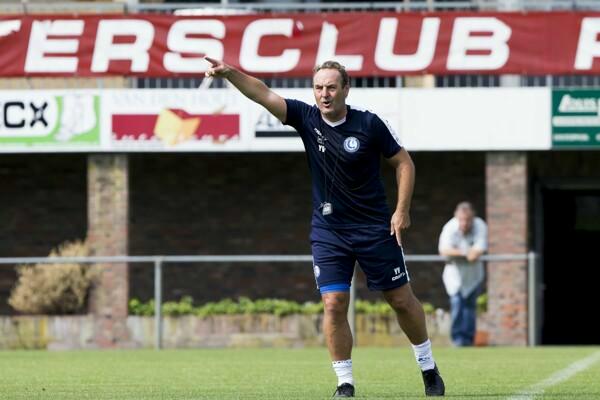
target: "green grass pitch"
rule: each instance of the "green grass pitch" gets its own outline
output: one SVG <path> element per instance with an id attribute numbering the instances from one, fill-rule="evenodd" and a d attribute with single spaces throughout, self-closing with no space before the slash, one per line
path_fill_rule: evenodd
<path id="1" fill-rule="evenodd" d="M 306 349 L 230 349 L 83 351 L 59 352 L 31 351 L 0 351 L 0 399 L 112 399 L 187 399 L 329 399 L 337 384 L 325 348 L 310 348 Z M 447 397 L 454 399 L 506 399 L 549 378 L 575 362 L 600 352 L 600 347 L 557 347 L 513 348 L 497 347 L 493 348 L 434 348 L 434 353 L 447 387 Z M 424 399 L 421 378 L 410 348 L 356 348 L 353 353 L 354 369 L 358 399 Z M 521 399 L 600 399 L 600 361 L 595 361 L 571 377 Z"/>

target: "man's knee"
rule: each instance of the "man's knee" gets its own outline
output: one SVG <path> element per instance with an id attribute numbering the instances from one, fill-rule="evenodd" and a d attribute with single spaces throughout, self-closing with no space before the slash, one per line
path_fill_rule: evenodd
<path id="1" fill-rule="evenodd" d="M 404 313 L 408 311 L 418 303 L 418 301 L 410 289 L 411 288 L 404 287 L 388 292 L 385 295 L 386 300 L 395 312 L 400 313 Z"/>
<path id="2" fill-rule="evenodd" d="M 340 316 L 346 316 L 347 314 L 349 303 L 349 294 L 344 292 L 334 292 L 325 294 L 322 297 L 324 308 L 324 312 L 329 315 Z"/>
<path id="3" fill-rule="evenodd" d="M 413 304 L 413 300 L 405 297 L 395 297 L 390 300 L 388 300 L 389 303 L 392 308 L 395 311 L 399 313 L 403 313 L 409 310 Z"/>

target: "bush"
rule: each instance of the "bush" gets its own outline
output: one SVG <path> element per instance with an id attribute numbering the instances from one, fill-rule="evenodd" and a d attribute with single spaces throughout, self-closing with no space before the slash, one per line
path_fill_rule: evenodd
<path id="1" fill-rule="evenodd" d="M 487 312 L 488 306 L 488 297 L 487 293 L 483 293 L 477 297 L 476 302 L 477 313 L 480 314 Z"/>
<path id="2" fill-rule="evenodd" d="M 197 307 L 193 306 L 193 301 L 191 297 L 185 296 L 178 302 L 170 301 L 163 304 L 161 309 L 164 316 L 194 315 L 202 317 L 217 315 L 258 314 L 271 314 L 279 316 L 284 316 L 292 314 L 318 314 L 323 311 L 323 307 L 321 303 L 313 303 L 309 302 L 302 304 L 293 301 L 278 299 L 264 299 L 252 300 L 246 297 L 240 297 L 237 302 L 228 298 L 215 302 L 209 302 Z M 129 305 L 129 314 L 141 316 L 154 316 L 154 299 L 144 303 L 135 298 L 130 300 Z"/>
<path id="3" fill-rule="evenodd" d="M 280 316 L 295 314 L 315 315 L 323 312 L 323 302 L 308 302 L 301 304 L 293 301 L 278 299 L 264 299 L 252 300 L 246 297 L 240 297 L 237 302 L 227 298 L 217 302 L 209 302 L 195 308 L 192 297 L 186 296 L 178 302 L 165 302 L 161 309 L 164 316 L 196 315 L 202 317 L 217 315 L 252 314 L 270 314 Z M 356 300 L 356 314 L 383 315 L 394 315 L 391 307 L 384 301 L 371 302 L 364 300 Z M 144 303 L 134 298 L 129 301 L 129 315 L 150 316 L 154 315 L 154 300 Z M 433 313 L 433 306 L 425 302 L 424 307 L 427 313 Z"/>
<path id="4" fill-rule="evenodd" d="M 391 307 L 385 302 L 381 301 L 371 302 L 364 300 L 360 300 L 356 299 L 355 310 L 356 314 L 386 315 L 392 315 L 393 311 Z"/>
<path id="5" fill-rule="evenodd" d="M 17 311 L 28 314 L 72 314 L 84 311 L 89 289 L 96 275 L 95 270 L 92 266 L 68 263 L 66 264 L 49 264 L 21 265 L 17 266 L 18 280 L 11 293 L 9 304 Z M 80 241 L 62 243 L 57 249 L 51 251 L 49 257 L 79 257 L 88 256 L 90 252 L 87 243 Z"/>
<path id="6" fill-rule="evenodd" d="M 155 303 L 153 299 L 146 303 L 143 303 L 139 300 L 134 298 L 129 301 L 129 315 L 146 316 L 154 316 L 154 311 Z"/>

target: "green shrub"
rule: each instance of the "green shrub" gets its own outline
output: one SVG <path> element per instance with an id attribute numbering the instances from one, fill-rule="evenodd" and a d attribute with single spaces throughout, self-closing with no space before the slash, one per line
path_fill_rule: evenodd
<path id="1" fill-rule="evenodd" d="M 384 315 L 392 315 L 393 311 L 391 307 L 385 302 L 381 301 L 371 302 L 364 300 L 356 300 L 355 308 L 355 312 L 358 314 Z"/>
<path id="2" fill-rule="evenodd" d="M 294 301 L 279 299 L 264 299 L 252 300 L 246 297 L 241 297 L 236 301 L 228 298 L 215 302 L 209 302 L 195 308 L 192 297 L 186 296 L 178 302 L 165 302 L 161 309 L 164 316 L 196 315 L 202 317 L 217 315 L 256 314 L 270 314 L 278 316 L 284 316 L 294 314 L 304 314 L 311 315 L 320 314 L 324 311 L 322 302 L 308 302 L 301 304 Z M 385 315 L 394 315 L 391 307 L 384 301 L 371 302 L 364 300 L 356 300 L 356 314 Z M 154 315 L 154 300 L 144 303 L 137 299 L 132 299 L 129 303 L 129 315 L 149 316 Z M 433 313 L 434 307 L 428 303 L 423 304 L 426 313 Z"/>
<path id="3" fill-rule="evenodd" d="M 253 301 L 246 297 L 240 297 L 236 303 L 230 299 L 225 299 L 218 302 L 210 302 L 194 309 L 194 314 L 199 316 L 222 315 L 245 314 L 273 314 L 279 316 L 283 316 L 302 312 L 302 306 L 296 302 L 278 299 L 261 299 Z"/>
<path id="4" fill-rule="evenodd" d="M 163 303 L 162 306 L 163 314 L 175 316 L 184 315 L 188 315 L 192 314 L 194 309 L 193 305 L 193 301 L 191 297 L 185 296 L 178 302 L 174 302 L 172 301 Z M 152 310 L 154 310 L 154 302 L 152 299 Z"/>
<path id="5" fill-rule="evenodd" d="M 484 294 L 479 295 L 476 300 L 477 313 L 480 314 L 487 312 L 488 306 L 488 297 L 487 293 L 482 293 Z"/>
<path id="6" fill-rule="evenodd" d="M 302 305 L 302 312 L 303 314 L 312 315 L 319 314 L 323 313 L 324 309 L 323 303 L 321 302 L 307 302 Z"/>
<path id="7" fill-rule="evenodd" d="M 155 303 L 153 299 L 146 303 L 143 303 L 139 300 L 134 298 L 129 301 L 129 315 L 146 316 L 153 316 L 154 314 Z"/>
<path id="8" fill-rule="evenodd" d="M 10 295 L 9 304 L 19 312 L 27 314 L 71 314 L 84 312 L 89 289 L 97 274 L 93 266 L 70 263 L 64 264 L 49 264 L 21 265 L 17 266 L 18 280 Z M 80 241 L 62 243 L 57 249 L 51 251 L 49 257 L 79 257 L 88 256 L 90 252 L 87 243 Z"/>

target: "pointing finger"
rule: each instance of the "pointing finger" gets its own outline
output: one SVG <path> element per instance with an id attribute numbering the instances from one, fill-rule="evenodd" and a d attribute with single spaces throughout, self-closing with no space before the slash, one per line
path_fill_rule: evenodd
<path id="1" fill-rule="evenodd" d="M 205 56 L 204 59 L 213 65 L 211 66 L 214 67 L 215 67 L 219 65 L 219 61 L 215 59 L 211 58 L 207 56 Z"/>

